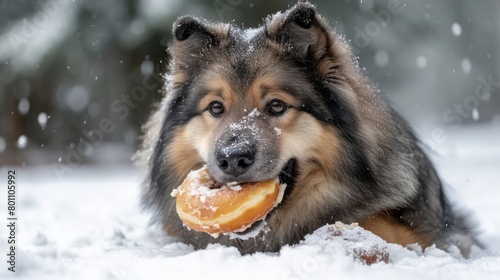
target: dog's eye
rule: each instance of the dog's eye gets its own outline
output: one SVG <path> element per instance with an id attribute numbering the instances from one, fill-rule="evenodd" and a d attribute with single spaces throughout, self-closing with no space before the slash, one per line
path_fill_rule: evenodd
<path id="1" fill-rule="evenodd" d="M 268 106 L 269 106 L 269 112 L 273 115 L 280 115 L 284 113 L 287 110 L 288 106 L 286 103 L 280 100 L 275 99 L 271 101 Z"/>
<path id="2" fill-rule="evenodd" d="M 215 101 L 210 103 L 208 108 L 211 114 L 216 117 L 220 116 L 224 111 L 224 107 L 222 103 Z"/>

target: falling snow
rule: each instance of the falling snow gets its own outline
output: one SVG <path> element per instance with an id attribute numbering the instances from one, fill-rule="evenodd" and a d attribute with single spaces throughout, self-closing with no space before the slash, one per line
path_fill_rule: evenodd
<path id="1" fill-rule="evenodd" d="M 26 98 L 22 98 L 24 99 L 21 99 L 18 105 L 18 110 L 21 115 L 25 115 L 29 112 L 30 106 L 29 100 Z"/>
<path id="2" fill-rule="evenodd" d="M 471 70 L 471 63 L 469 59 L 468 58 L 464 58 L 461 63 L 462 71 L 467 74 L 469 74 Z"/>
<path id="3" fill-rule="evenodd" d="M 389 56 L 387 52 L 383 50 L 378 50 L 375 55 L 375 62 L 379 67 L 383 67 L 387 65 L 389 61 Z"/>
<path id="4" fill-rule="evenodd" d="M 479 117 L 479 112 L 477 108 L 474 108 L 472 112 L 472 117 L 474 121 L 478 121 L 480 116 Z"/>
<path id="5" fill-rule="evenodd" d="M 1 153 L 5 150 L 6 146 L 6 144 L 4 138 L 0 136 L 0 153 Z"/>
<path id="6" fill-rule="evenodd" d="M 46 113 L 45 112 L 41 112 L 41 114 L 40 112 L 37 118 L 39 124 L 42 129 L 45 129 L 46 125 L 47 125 L 48 117 Z"/>
<path id="7" fill-rule="evenodd" d="M 28 139 L 25 135 L 21 135 L 18 139 L 16 143 L 16 146 L 21 149 L 22 149 L 26 148 L 28 143 Z"/>
<path id="8" fill-rule="evenodd" d="M 70 110 L 76 112 L 80 112 L 86 108 L 90 100 L 90 94 L 88 90 L 83 86 L 76 86 L 73 88 L 67 93 L 65 103 L 66 101 L 66 104 Z"/>
<path id="9" fill-rule="evenodd" d="M 150 60 L 144 60 L 141 65 L 140 67 L 142 74 L 146 76 L 149 75 L 153 74 L 154 70 L 154 65 L 152 61 Z"/>
<path id="10" fill-rule="evenodd" d="M 457 23 L 453 23 L 452 26 L 452 31 L 453 35 L 457 37 L 461 35 L 462 31 L 462 30 L 461 26 Z"/>
<path id="11" fill-rule="evenodd" d="M 427 60 L 425 56 L 419 56 L 416 61 L 417 66 L 420 68 L 424 68 L 427 64 Z"/>

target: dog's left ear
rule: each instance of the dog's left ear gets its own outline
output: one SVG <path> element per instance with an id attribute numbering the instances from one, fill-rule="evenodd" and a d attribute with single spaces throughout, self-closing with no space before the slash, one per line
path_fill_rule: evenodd
<path id="1" fill-rule="evenodd" d="M 266 27 L 266 33 L 269 39 L 276 43 L 287 51 L 301 58 L 307 58 L 315 60 L 320 60 L 329 49 L 332 39 L 330 35 L 328 26 L 325 22 L 316 12 L 316 8 L 311 4 L 306 2 L 297 4 L 284 13 L 278 13 L 268 18 L 265 23 Z"/>

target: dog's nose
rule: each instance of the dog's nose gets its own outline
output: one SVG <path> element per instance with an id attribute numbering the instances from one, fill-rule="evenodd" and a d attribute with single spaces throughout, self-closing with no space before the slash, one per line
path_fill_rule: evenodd
<path id="1" fill-rule="evenodd" d="M 220 169 L 225 173 L 232 176 L 236 177 L 241 174 L 248 170 L 250 166 L 254 163 L 255 155 L 255 147 L 251 145 L 244 143 L 238 143 L 227 147 L 221 148 L 217 154 L 217 162 Z"/>

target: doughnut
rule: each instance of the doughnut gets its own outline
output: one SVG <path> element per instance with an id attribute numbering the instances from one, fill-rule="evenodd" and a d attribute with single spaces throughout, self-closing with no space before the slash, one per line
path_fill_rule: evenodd
<path id="1" fill-rule="evenodd" d="M 234 182 L 218 187 L 212 178 L 206 166 L 198 170 L 191 171 L 181 185 L 170 194 L 176 198 L 176 210 L 181 220 L 187 228 L 202 232 L 208 233 L 215 237 L 220 233 L 224 234 L 243 231 L 248 228 L 255 222 L 264 219 L 267 214 L 280 202 L 283 196 L 283 188 L 281 187 L 277 178 L 253 183 L 245 183 L 239 184 Z"/>

